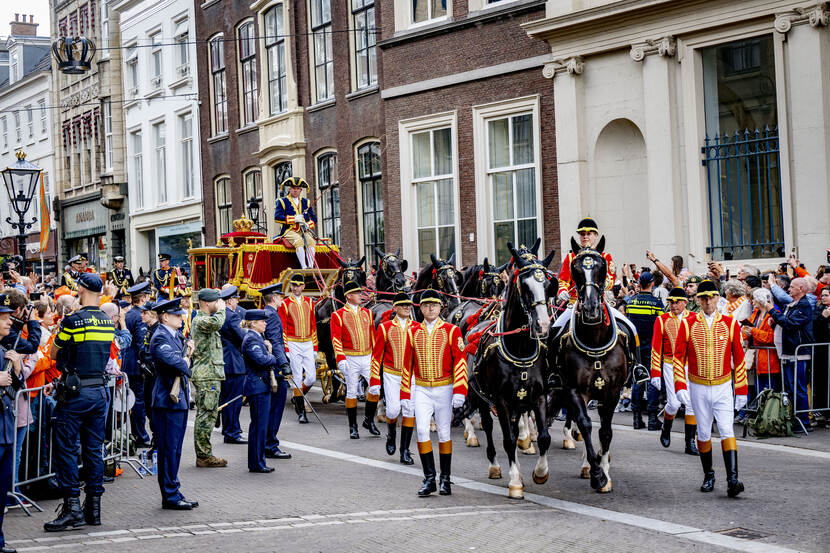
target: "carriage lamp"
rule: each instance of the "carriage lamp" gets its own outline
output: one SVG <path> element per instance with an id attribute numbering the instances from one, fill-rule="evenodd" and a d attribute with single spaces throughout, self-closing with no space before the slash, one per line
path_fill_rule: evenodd
<path id="1" fill-rule="evenodd" d="M 52 51 L 54 56 L 58 63 L 58 68 L 62 73 L 75 75 L 82 74 L 90 70 L 92 61 L 96 51 L 95 43 L 91 39 L 81 36 L 75 37 L 61 37 L 54 41 L 52 45 Z"/>
<path id="2" fill-rule="evenodd" d="M 22 258 L 23 271 L 25 272 L 26 238 L 25 230 L 30 229 L 38 219 L 33 217 L 32 221 L 27 223 L 24 218 L 30 206 L 42 169 L 26 160 L 26 155 L 22 150 L 18 150 L 16 154 L 17 160 L 12 166 L 8 166 L 2 173 L 5 186 L 12 207 L 18 218 L 16 222 L 8 216 L 5 221 L 18 230 L 18 236 L 19 252 Z"/>
<path id="3" fill-rule="evenodd" d="M 249 217 L 254 223 L 254 231 L 261 232 L 265 230 L 260 224 L 259 216 L 260 214 L 260 201 L 253 196 L 248 200 L 247 206 Z"/>

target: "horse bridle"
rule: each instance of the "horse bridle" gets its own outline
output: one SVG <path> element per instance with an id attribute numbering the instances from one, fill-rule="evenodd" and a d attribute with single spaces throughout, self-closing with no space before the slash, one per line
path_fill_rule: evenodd
<path id="1" fill-rule="evenodd" d="M 532 316 L 531 311 L 536 307 L 540 305 L 544 305 L 550 317 L 550 307 L 547 301 L 547 298 L 537 299 L 529 304 L 524 300 L 521 289 L 521 279 L 523 275 L 531 271 L 534 272 L 534 278 L 540 283 L 550 279 L 548 272 L 545 267 L 538 263 L 533 263 L 516 271 L 514 278 L 516 284 L 518 297 L 522 308 L 528 321 L 530 321 Z"/>
<path id="2" fill-rule="evenodd" d="M 595 282 L 586 282 L 581 286 L 577 286 L 577 294 L 578 298 L 583 297 L 583 292 L 588 288 L 595 288 L 602 304 L 604 304 L 604 282 L 602 286 Z M 574 263 L 579 259 L 590 255 L 591 257 L 583 261 L 583 268 L 591 268 L 584 265 L 590 260 L 593 265 L 593 255 L 595 254 L 601 258 L 601 254 L 592 248 L 590 249 L 586 249 L 578 253 L 571 262 Z M 595 322 L 587 322 L 577 309 L 575 315 L 580 316 L 581 322 L 588 326 L 596 326 L 603 323 L 605 316 L 601 317 L 599 321 Z"/>
<path id="3" fill-rule="evenodd" d="M 435 270 L 435 281 L 437 282 L 439 289 L 446 292 L 444 284 L 444 279 L 449 278 L 450 280 L 454 280 L 453 277 L 455 272 L 455 268 L 451 264 L 446 264 L 439 268 Z M 446 272 L 451 274 L 445 275 L 441 274 Z"/>
<path id="4" fill-rule="evenodd" d="M 480 292 L 482 297 L 486 297 L 485 295 L 487 291 L 487 276 L 493 281 L 497 282 L 501 280 L 501 274 L 494 272 L 485 272 L 482 270 L 479 275 L 480 281 Z"/>
<path id="5" fill-rule="evenodd" d="M 394 272 L 390 274 L 388 271 L 389 263 L 394 260 L 399 260 L 399 257 L 394 254 L 390 253 L 385 255 L 381 258 L 380 264 L 380 268 L 383 273 L 390 282 L 395 286 L 395 290 L 398 291 L 395 283 L 394 276 L 398 273 Z M 399 272 L 403 275 L 403 271 Z M 405 281 L 405 274 L 404 276 L 404 283 Z"/>

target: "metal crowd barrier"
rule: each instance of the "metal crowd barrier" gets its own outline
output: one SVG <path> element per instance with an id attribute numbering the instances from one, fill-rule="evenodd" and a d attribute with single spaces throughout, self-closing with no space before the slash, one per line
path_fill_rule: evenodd
<path id="1" fill-rule="evenodd" d="M 808 387 L 807 392 L 808 402 L 806 406 L 800 406 L 797 400 L 798 380 L 798 371 L 794 368 L 793 381 L 793 407 L 793 415 L 806 433 L 806 429 L 798 416 L 800 414 L 809 416 L 819 412 L 825 412 L 830 411 L 830 363 L 830 342 L 802 344 L 797 347 L 794 353 L 797 360 L 801 356 L 808 356 L 806 375 Z M 823 382 L 820 381 L 821 390 L 816 391 L 816 374 L 823 375 Z"/>
<path id="2" fill-rule="evenodd" d="M 55 406 L 44 391 L 48 385 L 38 387 L 21 389 L 16 393 L 14 405 L 15 413 L 14 453 L 18 452 L 17 434 L 18 404 L 22 396 L 28 411 L 35 415 L 32 409 L 32 392 L 36 392 L 37 412 L 34 422 L 29 425 L 20 454 L 19 468 L 13 471 L 12 487 L 8 494 L 30 516 L 29 505 L 43 513 L 42 508 L 34 501 L 22 493 L 20 488 L 55 477 L 53 462 L 53 413 Z M 109 390 L 109 401 L 103 453 L 103 462 L 123 462 L 130 466 L 140 478 L 145 478 L 138 467 L 150 472 L 137 457 L 130 455 L 130 429 L 129 410 L 127 402 L 128 379 L 126 375 L 122 374 L 117 377 L 111 374 L 107 386 Z M 36 447 L 35 467 L 30 467 L 31 451 Z M 116 407 L 115 396 L 120 394 L 122 398 Z M 48 412 L 44 407 L 49 404 Z M 22 472 L 23 480 L 19 479 Z"/>

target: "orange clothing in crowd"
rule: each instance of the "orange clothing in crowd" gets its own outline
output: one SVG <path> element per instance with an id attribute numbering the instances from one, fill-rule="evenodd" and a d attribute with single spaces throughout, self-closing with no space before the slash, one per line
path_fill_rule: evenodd
<path id="1" fill-rule="evenodd" d="M 755 352 L 755 362 L 754 366 L 758 374 L 775 374 L 780 372 L 780 361 L 777 352 L 772 346 L 774 346 L 774 330 L 771 324 L 772 319 L 769 313 L 765 313 L 761 318 L 760 310 L 755 309 L 748 320 L 754 326 L 751 329 L 751 340 L 753 346 L 768 346 L 772 349 L 757 349 Z"/>

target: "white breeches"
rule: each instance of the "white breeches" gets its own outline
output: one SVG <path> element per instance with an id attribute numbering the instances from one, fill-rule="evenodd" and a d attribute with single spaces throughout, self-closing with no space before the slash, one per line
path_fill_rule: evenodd
<path id="1" fill-rule="evenodd" d="M 296 254 L 300 263 L 302 269 L 313 268 L 314 264 L 315 248 L 313 245 L 309 245 L 307 249 L 303 246 L 296 246 Z"/>
<path id="2" fill-rule="evenodd" d="M 728 382 L 714 386 L 700 385 L 688 381 L 689 394 L 697 422 L 697 433 L 699 442 L 705 442 L 711 440 L 711 430 L 713 419 L 717 422 L 718 429 L 721 439 L 734 437 L 734 405 L 732 383 Z"/>
<path id="3" fill-rule="evenodd" d="M 553 328 L 561 328 L 568 324 L 573 314 L 575 304 L 571 304 L 554 320 Z M 605 304 L 609 307 L 609 312 L 613 315 L 616 321 L 625 325 L 631 329 L 632 333 L 636 336 L 637 332 L 636 328 L 630 320 L 622 313 L 608 304 Z"/>
<path id="4" fill-rule="evenodd" d="M 665 408 L 665 413 L 671 416 L 675 416 L 681 405 L 680 400 L 676 396 L 674 384 L 674 369 L 672 364 L 668 363 L 663 363 L 662 375 L 666 393 L 667 401 Z M 694 409 L 692 405 L 686 405 L 686 415 L 694 415 Z M 688 367 L 686 367 L 686 378 L 688 383 Z"/>
<path id="5" fill-rule="evenodd" d="M 362 356 L 346 356 L 346 368 L 345 375 L 347 391 L 346 392 L 346 398 L 353 399 L 357 399 L 359 388 L 359 377 L 363 376 L 367 383 L 370 379 L 370 371 L 371 355 L 366 355 Z"/>
<path id="6" fill-rule="evenodd" d="M 453 387 L 449 385 L 434 387 L 421 387 L 414 384 L 412 393 L 415 413 L 415 420 L 418 442 L 426 442 L 431 440 L 430 433 L 430 426 L 431 418 L 434 417 L 437 428 L 439 442 L 446 442 L 451 440 L 452 405 Z"/>
<path id="7" fill-rule="evenodd" d="M 285 341 L 288 348 L 288 357 L 292 372 L 292 377 L 297 387 L 300 388 L 304 385 L 308 387 L 312 386 L 316 380 L 315 355 L 312 341 L 302 342 Z M 305 376 L 302 375 L 305 371 Z"/>
<path id="8" fill-rule="evenodd" d="M 386 417 L 389 419 L 396 419 L 401 414 L 402 408 L 400 400 L 401 375 L 388 374 L 384 371 L 383 376 L 383 390 L 386 409 Z M 414 417 L 414 408 L 410 410 L 404 409 L 402 415 L 405 417 Z"/>

